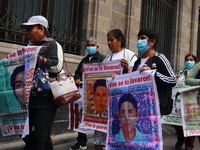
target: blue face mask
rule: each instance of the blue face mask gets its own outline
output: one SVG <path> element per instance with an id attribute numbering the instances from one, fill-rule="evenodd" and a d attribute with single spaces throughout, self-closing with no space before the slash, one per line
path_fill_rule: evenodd
<path id="1" fill-rule="evenodd" d="M 30 39 L 28 45 L 30 45 L 30 46 L 34 44 L 31 42 L 30 43 Z"/>
<path id="2" fill-rule="evenodd" d="M 195 64 L 195 62 L 193 61 L 187 61 L 186 63 L 185 61 L 185 66 L 187 69 L 191 69 L 194 68 Z"/>
<path id="3" fill-rule="evenodd" d="M 144 53 L 149 49 L 148 43 L 149 42 L 145 39 L 141 40 L 138 40 L 137 46 L 139 53 L 143 54 Z"/>
<path id="4" fill-rule="evenodd" d="M 89 55 L 90 54 L 91 55 L 95 53 L 96 51 L 96 46 L 88 46 L 90 47 L 86 47 L 86 49 Z"/>

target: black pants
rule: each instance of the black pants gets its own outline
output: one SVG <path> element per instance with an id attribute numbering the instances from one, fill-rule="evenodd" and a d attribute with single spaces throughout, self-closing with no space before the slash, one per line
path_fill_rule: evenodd
<path id="1" fill-rule="evenodd" d="M 26 145 L 24 149 L 25 150 L 53 150 L 53 147 L 50 141 L 50 134 L 52 125 L 56 114 L 57 108 L 30 108 L 29 111 L 29 126 L 30 134 L 28 135 L 24 138 L 22 139 L 25 141 Z"/>
<path id="2" fill-rule="evenodd" d="M 82 146 L 86 146 L 87 140 L 87 135 L 83 133 L 79 132 L 78 133 L 77 142 Z"/>
<path id="3" fill-rule="evenodd" d="M 83 133 L 79 132 L 78 133 L 77 142 L 82 146 L 86 146 L 87 140 L 87 135 Z M 79 121 L 81 122 L 83 116 L 82 115 L 82 107 L 79 112 Z"/>
<path id="4" fill-rule="evenodd" d="M 183 131 L 183 127 L 182 126 L 178 126 L 174 125 L 176 131 L 177 137 L 177 141 L 181 143 L 184 143 L 186 148 L 187 147 L 193 148 L 194 147 L 195 137 L 196 136 L 184 137 Z"/>

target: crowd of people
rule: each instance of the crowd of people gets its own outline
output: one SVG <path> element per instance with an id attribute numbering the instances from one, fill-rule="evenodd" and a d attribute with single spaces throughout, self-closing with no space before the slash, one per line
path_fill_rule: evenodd
<path id="1" fill-rule="evenodd" d="M 88 54 L 81 61 L 76 69 L 74 78 L 77 86 L 80 86 L 80 84 L 83 79 L 84 63 L 109 61 L 116 60 L 120 60 L 120 63 L 123 69 L 123 74 L 129 73 L 138 70 L 142 72 L 146 70 L 156 69 L 155 78 L 156 85 L 157 85 L 161 116 L 169 114 L 172 110 L 169 106 L 173 105 L 172 94 L 172 88 L 176 85 L 177 77 L 173 70 L 169 61 L 165 56 L 165 55 L 156 51 L 156 47 L 159 41 L 158 33 L 152 29 L 143 29 L 137 34 L 138 39 L 137 44 L 138 54 L 126 48 L 126 41 L 121 29 L 112 29 L 107 34 L 107 42 L 110 52 L 107 56 L 102 55 L 99 51 L 100 48 L 95 37 L 89 37 L 86 41 L 85 49 Z M 52 99 L 49 93 L 39 96 L 34 95 L 34 93 L 31 93 L 29 107 L 29 126 L 30 134 L 24 138 L 25 146 L 24 150 L 49 150 L 53 149 L 50 136 L 52 123 L 56 114 L 57 108 Z M 22 23 L 21 27 L 26 29 L 27 36 L 31 44 L 31 45 L 42 46 L 49 46 L 49 50 L 41 49 L 38 55 L 39 62 L 36 67 L 41 67 L 47 69 L 50 76 L 54 76 L 58 74 L 62 68 L 63 58 L 63 51 L 59 47 L 57 42 L 51 38 L 47 38 L 48 21 L 42 16 L 32 16 L 26 23 Z M 200 68 L 200 63 L 199 65 L 197 59 L 193 54 L 188 54 L 185 58 L 185 67 L 181 74 L 186 78 L 185 83 L 189 85 L 199 85 L 200 78 L 196 78 Z M 122 128 L 121 132 L 125 133 L 128 131 L 123 122 L 123 119 L 126 115 L 124 107 L 130 107 L 131 111 L 130 116 L 137 117 L 137 105 L 133 96 L 125 94 L 120 98 L 119 105 L 119 115 L 121 119 L 120 121 Z M 94 105 L 96 112 L 102 114 L 103 110 L 98 106 L 100 102 L 107 107 L 108 90 L 107 92 L 105 81 L 99 81 L 98 87 L 94 88 L 93 94 L 97 102 Z M 175 146 L 176 149 L 181 149 L 185 142 L 185 149 L 188 150 L 193 149 L 194 145 L 194 137 L 185 138 L 183 135 L 183 131 L 181 126 L 174 126 L 177 134 L 177 142 Z M 95 150 L 103 150 L 106 145 L 106 133 L 98 131 L 95 131 L 94 136 L 94 140 Z M 76 144 L 70 147 L 69 150 L 87 149 L 87 135 L 78 131 L 78 135 Z M 135 129 L 134 125 L 130 129 L 133 134 L 131 137 L 124 135 L 123 139 L 131 141 L 135 138 Z M 105 92 L 103 93 L 98 93 L 98 90 Z"/>

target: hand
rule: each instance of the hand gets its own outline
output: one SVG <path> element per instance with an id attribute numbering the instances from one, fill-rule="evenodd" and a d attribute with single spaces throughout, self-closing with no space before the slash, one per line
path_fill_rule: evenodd
<path id="1" fill-rule="evenodd" d="M 147 66 L 145 66 L 141 68 L 140 71 L 141 72 L 148 70 L 151 70 L 151 68 Z"/>
<path id="2" fill-rule="evenodd" d="M 112 79 L 116 79 L 114 78 L 119 74 L 113 74 L 112 77 Z"/>
<path id="3" fill-rule="evenodd" d="M 75 83 L 77 87 L 79 86 L 81 81 L 79 80 L 81 79 L 77 79 L 76 78 Z"/>
<path id="4" fill-rule="evenodd" d="M 85 69 L 83 65 L 81 68 L 81 72 L 83 73 Z"/>
<path id="5" fill-rule="evenodd" d="M 120 60 L 121 66 L 124 68 L 122 69 L 129 70 L 129 64 L 127 60 L 126 59 L 122 59 Z"/>

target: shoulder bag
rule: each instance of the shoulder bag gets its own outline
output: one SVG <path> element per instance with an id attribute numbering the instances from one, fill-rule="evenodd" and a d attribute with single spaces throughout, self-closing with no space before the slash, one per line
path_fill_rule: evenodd
<path id="1" fill-rule="evenodd" d="M 81 96 L 79 91 L 76 85 L 75 84 L 74 79 L 72 75 L 67 69 L 66 63 L 65 60 L 63 66 L 64 71 L 63 69 L 56 77 L 50 77 L 50 86 L 53 98 L 54 101 L 57 106 L 60 106 L 65 105 L 69 103 L 79 99 Z"/>

